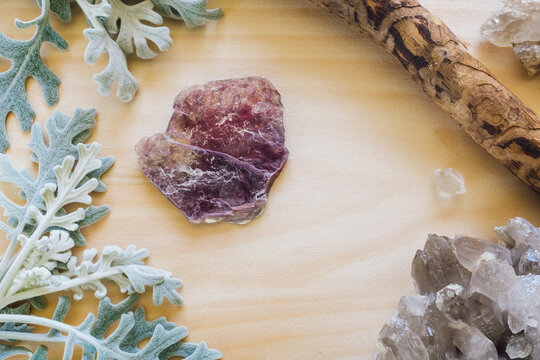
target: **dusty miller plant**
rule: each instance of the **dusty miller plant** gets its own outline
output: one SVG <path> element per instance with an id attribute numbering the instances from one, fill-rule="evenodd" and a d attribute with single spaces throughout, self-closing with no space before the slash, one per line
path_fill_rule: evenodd
<path id="1" fill-rule="evenodd" d="M 11 67 L 0 75 L 0 151 L 4 152 L 9 145 L 5 128 L 5 119 L 10 112 L 14 112 L 22 129 L 29 132 L 35 115 L 26 95 L 25 82 L 31 76 L 38 81 L 47 104 L 54 105 L 58 99 L 59 77 L 47 67 L 40 55 L 41 45 L 45 42 L 50 42 L 60 49 L 66 49 L 69 45 L 52 27 L 50 23 L 51 12 L 55 13 L 61 21 L 67 22 L 71 21 L 71 5 L 75 2 L 85 15 L 89 25 L 83 32 L 89 43 L 84 55 L 85 62 L 93 65 L 101 55 L 106 53 L 110 60 L 104 70 L 94 76 L 99 92 L 105 96 L 109 94 L 114 83 L 117 83 L 117 95 L 124 102 L 130 102 L 139 86 L 127 67 L 126 54 L 134 53 L 142 59 L 152 59 L 158 54 L 150 48 L 149 42 L 153 42 L 160 51 L 167 51 L 172 45 L 169 28 L 161 25 L 164 17 L 183 20 L 188 27 L 203 26 L 207 20 L 215 20 L 222 16 L 222 9 L 207 9 L 207 0 L 143 0 L 133 5 L 129 5 L 120 0 L 36 0 L 42 11 L 36 19 L 26 22 L 16 19 L 15 23 L 18 28 L 36 27 L 35 34 L 27 41 L 17 41 L 0 34 L 0 56 L 9 59 L 12 63 Z"/>
<path id="2" fill-rule="evenodd" d="M 73 118 L 57 111 L 46 123 L 48 139 L 47 143 L 40 124 L 33 124 L 29 146 L 38 169 L 37 176 L 24 169 L 19 171 L 11 162 L 8 155 L 0 154 L 0 182 L 16 185 L 24 205 L 14 201 L 0 191 L 0 205 L 4 210 L 6 221 L 0 223 L 9 244 L 0 261 L 0 360 L 22 355 L 34 360 L 47 358 L 47 343 L 64 343 L 64 360 L 71 359 L 76 345 L 82 349 L 82 359 L 111 360 L 133 359 L 150 360 L 161 360 L 179 356 L 189 360 L 213 360 L 222 357 L 218 351 L 207 348 L 205 344 L 192 344 L 181 341 L 187 336 L 187 330 L 161 318 L 147 322 L 143 308 L 133 309 L 138 295 L 151 287 L 154 305 L 160 305 L 165 297 L 176 306 L 183 301 L 177 291 L 182 282 L 172 277 L 170 273 L 143 264 L 149 253 L 132 245 L 124 249 L 117 246 L 106 246 L 99 255 L 97 249 L 86 249 L 80 260 L 72 254 L 72 248 L 86 245 L 86 240 L 79 230 L 96 222 L 109 212 L 108 206 L 92 206 L 92 192 L 105 192 L 105 186 L 99 177 L 114 163 L 111 157 L 99 157 L 100 144 L 84 144 L 95 124 L 95 110 L 76 109 Z M 85 294 L 84 290 L 92 290 L 95 296 L 101 300 L 96 315 L 90 313 L 80 325 L 71 325 L 63 321 L 69 308 L 71 298 L 79 301 Z M 60 297 L 53 318 L 32 315 L 33 309 L 44 309 L 43 296 L 60 292 L 65 295 Z M 114 306 L 106 296 L 109 284 L 118 286 L 121 291 L 129 295 L 125 300 Z M 35 352 L 20 344 L 30 342 L 39 344 Z M 47 333 L 33 331 L 33 325 L 48 328 Z M 138 344 L 147 339 L 144 347 Z"/>

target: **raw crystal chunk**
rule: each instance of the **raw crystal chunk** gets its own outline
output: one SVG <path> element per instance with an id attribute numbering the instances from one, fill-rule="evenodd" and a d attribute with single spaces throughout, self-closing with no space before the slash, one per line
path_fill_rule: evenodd
<path id="1" fill-rule="evenodd" d="M 469 359 L 479 360 L 526 359 L 533 360 L 540 359 L 540 277 L 538 273 L 540 230 L 521 218 L 513 218 L 503 227 L 495 228 L 503 243 L 499 244 L 465 236 L 450 238 L 430 234 L 423 250 L 418 250 L 412 265 L 412 274 L 419 296 L 409 296 L 402 298 L 392 319 L 380 332 L 378 346 L 380 351 L 377 358 L 397 360 L 412 359 L 430 359 Z"/>
<path id="2" fill-rule="evenodd" d="M 493 243 L 470 237 L 464 236 L 456 236 L 452 242 L 452 249 L 458 260 L 467 270 L 472 271 L 475 269 L 481 257 L 484 253 L 489 253 L 494 255 L 494 257 L 507 262 L 507 263 L 512 265 L 511 252 L 508 248 L 501 244 Z"/>
<path id="3" fill-rule="evenodd" d="M 397 321 L 391 322 L 383 327 L 380 334 L 380 342 L 378 346 L 380 351 L 376 359 L 385 360 L 392 360 L 396 359 L 411 360 L 429 360 L 429 355 L 419 336 L 413 333 L 406 323 L 398 319 L 395 320 Z"/>
<path id="4" fill-rule="evenodd" d="M 540 230 L 531 224 L 525 219 L 517 217 L 508 220 L 506 226 L 500 227 L 495 227 L 495 231 L 501 240 L 514 250 L 516 243 L 520 244 L 540 250 Z"/>
<path id="5" fill-rule="evenodd" d="M 522 256 L 519 261 L 517 271 L 518 275 L 529 274 L 533 274 L 540 275 L 540 254 L 537 250 L 533 249 L 528 249 Z"/>
<path id="6" fill-rule="evenodd" d="M 438 291 L 436 295 L 436 306 L 443 316 L 447 319 L 452 323 L 457 323 L 465 317 L 466 313 L 463 311 L 466 300 L 464 296 L 464 289 L 461 285 L 455 284 L 451 284 Z"/>
<path id="7" fill-rule="evenodd" d="M 459 263 L 452 248 L 452 240 L 446 237 L 430 234 L 423 250 L 418 250 L 413 262 L 411 274 L 418 292 L 423 295 L 436 292 L 450 284 L 458 284 L 463 285 L 470 282 L 470 272 Z"/>
<path id="8" fill-rule="evenodd" d="M 511 247 L 511 254 L 513 265 L 516 266 L 528 250 L 532 249 L 540 251 L 540 231 L 526 220 L 518 217 L 516 218 L 510 219 L 504 227 L 496 227 L 495 231 L 501 240 L 509 247 Z"/>
<path id="9" fill-rule="evenodd" d="M 521 359 L 525 358 L 531 354 L 533 347 L 527 340 L 523 335 L 512 335 L 509 340 L 506 348 L 506 352 L 510 359 Z"/>
<path id="10" fill-rule="evenodd" d="M 380 350 L 377 359 L 385 360 L 396 359 L 418 360 L 423 359 L 427 360 L 437 358 L 437 354 L 444 350 L 449 348 L 450 344 L 445 342 L 448 337 L 443 336 L 439 338 L 433 334 L 445 334 L 450 331 L 445 323 L 441 319 L 441 315 L 437 312 L 432 299 L 424 296 L 408 296 L 402 298 L 392 319 L 382 330 L 379 336 L 379 341 L 378 346 Z"/>
<path id="11" fill-rule="evenodd" d="M 512 44 L 521 43 L 527 41 L 540 41 L 540 26 L 537 25 L 540 23 L 540 0 L 505 0 L 503 8 L 497 13 L 492 16 L 481 28 L 482 35 L 489 41 L 498 46 L 511 46 Z"/>
<path id="12" fill-rule="evenodd" d="M 454 344 L 464 355 L 461 359 L 472 360 L 478 360 L 482 359 L 489 360 L 498 360 L 499 358 L 495 345 L 479 330 L 471 326 L 465 325 L 463 328 L 457 329 L 454 335 Z"/>
<path id="13" fill-rule="evenodd" d="M 464 194 L 466 191 L 464 179 L 462 175 L 458 172 L 451 168 L 446 169 L 436 169 L 434 173 L 438 190 L 443 195 L 447 196 L 451 196 L 460 194 Z"/>
<path id="14" fill-rule="evenodd" d="M 512 287 L 508 293 L 503 293 L 499 302 L 501 309 L 508 309 L 508 324 L 510 329 L 514 334 L 527 329 L 528 327 L 533 328 L 539 328 L 540 324 L 540 276 L 536 275 L 524 275 L 518 277 L 518 281 L 516 285 Z"/>
<path id="15" fill-rule="evenodd" d="M 194 223 L 207 223 L 221 221 L 236 223 L 246 223 L 262 213 L 270 188 L 287 160 L 288 152 L 284 145 L 283 110 L 279 93 L 267 79 L 257 77 L 211 82 L 207 84 L 190 88 L 180 93 L 175 99 L 174 112 L 165 133 L 142 139 L 136 146 L 139 164 L 150 181 Z"/>
<path id="16" fill-rule="evenodd" d="M 451 284 L 437 292 L 436 299 L 436 304 L 437 308 L 446 319 L 451 327 L 455 328 L 460 327 L 466 324 L 478 329 L 489 339 L 495 344 L 499 343 L 505 333 L 505 326 L 496 304 L 488 298 L 481 294 L 477 293 L 467 294 L 462 286 L 455 284 Z"/>
<path id="17" fill-rule="evenodd" d="M 476 267 L 472 273 L 470 284 L 471 290 L 485 295 L 495 302 L 499 301 L 499 295 L 506 293 L 515 285 L 517 278 L 513 267 L 506 262 L 495 258 L 493 254 L 489 253 L 485 253 L 480 259 Z"/>
<path id="18" fill-rule="evenodd" d="M 513 46 L 516 54 L 523 63 L 531 76 L 540 70 L 540 0 L 506 0 L 502 9 L 494 15 L 482 26 L 481 31 L 484 38 L 498 46 Z"/>
<path id="19" fill-rule="evenodd" d="M 529 76 L 533 76 L 540 71 L 540 42 L 527 41 L 522 43 L 514 44 L 513 50 L 516 55 L 521 61 L 525 67 L 528 72 Z"/>

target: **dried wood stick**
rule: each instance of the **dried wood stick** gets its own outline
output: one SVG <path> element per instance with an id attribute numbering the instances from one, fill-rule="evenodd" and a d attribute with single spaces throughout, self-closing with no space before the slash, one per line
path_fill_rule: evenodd
<path id="1" fill-rule="evenodd" d="M 354 27 L 371 36 L 373 40 L 380 44 L 402 64 L 430 97 L 455 119 L 472 138 L 522 180 L 537 192 L 540 192 L 540 118 L 514 94 L 499 82 L 494 77 L 486 67 L 469 53 L 466 47 L 440 19 L 430 13 L 415 0 L 310 0 L 341 18 Z"/>

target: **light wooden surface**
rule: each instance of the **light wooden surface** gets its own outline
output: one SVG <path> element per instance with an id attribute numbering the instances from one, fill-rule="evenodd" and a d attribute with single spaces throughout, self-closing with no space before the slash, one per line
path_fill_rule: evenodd
<path id="1" fill-rule="evenodd" d="M 391 315 L 401 295 L 414 293 L 410 279 L 410 264 L 416 249 L 422 247 L 428 233 L 473 235 L 493 239 L 492 227 L 504 224 L 509 217 L 523 216 L 540 226 L 540 198 L 483 151 L 450 118 L 428 99 L 397 63 L 364 35 L 358 34 L 306 0 L 210 0 L 210 6 L 222 6 L 227 14 L 220 22 L 192 31 L 180 23 L 168 21 L 174 42 L 172 49 L 149 62 L 130 58 L 130 68 L 140 84 L 140 91 L 132 103 L 123 105 L 113 96 L 105 98 L 97 94 L 92 75 L 105 67 L 105 56 L 94 67 L 83 63 L 85 19 L 76 7 L 72 24 L 52 23 L 71 45 L 64 53 L 46 45 L 42 51 L 47 64 L 61 77 L 60 101 L 53 109 L 45 105 L 35 80 L 27 84 L 40 123 L 57 110 L 72 113 L 76 106 L 98 108 L 98 127 L 92 139 L 103 144 L 102 154 L 115 156 L 117 163 L 105 178 L 109 191 L 96 197 L 96 203 L 113 207 L 110 216 L 86 231 L 90 246 L 100 249 L 107 244 L 134 245 L 150 249 L 151 265 L 168 270 L 184 280 L 183 296 L 186 304 L 180 308 L 151 306 L 151 296 L 141 298 L 151 318 L 161 314 L 190 329 L 189 341 L 203 341 L 222 351 L 225 360 L 373 359 L 378 332 Z M 245 227 L 226 224 L 192 225 L 140 172 L 133 147 L 140 138 L 166 129 L 174 96 L 185 87 L 210 80 L 261 74 L 269 78 L 282 94 L 286 112 L 287 145 L 292 155 L 275 184 L 264 215 Z M 510 49 L 497 49 L 480 38 L 479 27 L 500 4 L 495 0 L 423 0 L 424 5 L 443 19 L 498 78 L 535 110 L 540 112 L 540 78 L 528 79 Z M 22 40 L 33 32 L 16 30 L 12 23 L 14 16 L 26 20 L 39 13 L 33 0 L 1 1 L 0 31 Z M 448 201 L 437 197 L 432 173 L 435 168 L 454 167 L 465 176 L 468 193 Z M 9 152 L 21 167 L 28 163 L 28 134 L 21 133 L 12 114 L 7 123 L 12 146 Z M 90 311 L 95 311 L 97 303 L 89 292 L 82 302 L 75 304 L 67 322 L 77 323 Z"/>

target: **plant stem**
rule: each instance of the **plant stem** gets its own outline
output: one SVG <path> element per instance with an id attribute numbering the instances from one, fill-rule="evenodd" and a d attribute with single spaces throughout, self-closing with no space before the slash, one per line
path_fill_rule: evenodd
<path id="1" fill-rule="evenodd" d="M 48 342 L 52 343 L 52 342 L 56 343 L 65 342 L 67 337 L 61 335 L 57 335 L 53 337 L 49 336 L 46 334 L 39 334 L 19 332 L 0 331 L 0 339 L 7 339 L 15 341 L 23 341 L 42 342 L 40 343 Z"/>
<path id="2" fill-rule="evenodd" d="M 2 279 L 13 261 L 13 255 L 17 247 L 18 243 L 17 237 L 22 233 L 27 222 L 28 216 L 28 212 L 27 210 L 22 220 L 18 223 L 17 228 L 13 231 L 13 235 L 11 235 L 10 243 L 5 253 L 2 257 L 0 264 L 0 279 Z"/>
<path id="3" fill-rule="evenodd" d="M 128 360 L 132 358 L 131 354 L 125 352 L 119 349 L 110 349 L 97 339 L 89 334 L 80 330 L 73 326 L 57 321 L 45 318 L 29 315 L 0 314 L 0 323 L 22 323 L 43 326 L 47 328 L 58 330 L 62 332 L 74 335 L 83 342 L 93 346 L 97 350 L 99 350 L 104 355 L 117 360 Z M 27 333 L 29 336 L 23 340 L 29 341 L 38 342 L 43 342 L 43 334 L 33 334 Z M 16 335 L 21 333 L 1 332 L 1 338 L 13 339 Z M 53 339 L 53 337 L 49 337 L 49 339 Z"/>
<path id="4" fill-rule="evenodd" d="M 79 158 L 77 165 L 73 170 L 71 175 L 66 183 L 62 186 L 58 185 L 57 194 L 54 203 L 51 208 L 47 208 L 46 213 L 39 220 L 38 225 L 31 236 L 17 254 L 4 277 L 0 280 L 0 299 L 5 297 L 14 278 L 29 254 L 35 246 L 35 244 L 47 229 L 49 228 L 51 221 L 62 207 L 66 204 L 66 200 L 69 199 L 70 192 L 77 187 L 86 174 L 85 170 L 89 162 L 95 159 L 92 155 L 84 159 Z M 28 208 L 27 213 L 32 209 L 32 206 Z M 38 208 L 36 211 L 40 211 Z"/>
<path id="5" fill-rule="evenodd" d="M 13 280 L 23 263 L 26 258 L 33 248 L 36 242 L 41 236 L 43 232 L 47 229 L 49 220 L 57 213 L 59 209 L 57 209 L 54 211 L 47 210 L 42 222 L 37 227 L 32 235 L 27 241 L 17 254 L 13 262 L 9 268 L 7 272 L 0 282 L 0 298 L 4 298 Z"/>
<path id="6" fill-rule="evenodd" d="M 6 296 L 0 300 L 0 309 L 18 301 L 39 296 L 71 289 L 78 286 L 94 281 L 108 278 L 114 275 L 121 274 L 123 270 L 117 268 L 104 272 L 95 273 L 84 277 L 78 277 L 64 282 L 59 285 L 50 285 L 38 288 L 31 289 L 8 296 Z"/>
<path id="7" fill-rule="evenodd" d="M 18 241 L 15 239 L 11 239 L 7 249 L 5 253 L 2 257 L 0 264 L 0 280 L 4 276 L 8 268 L 8 266 L 17 247 Z"/>

